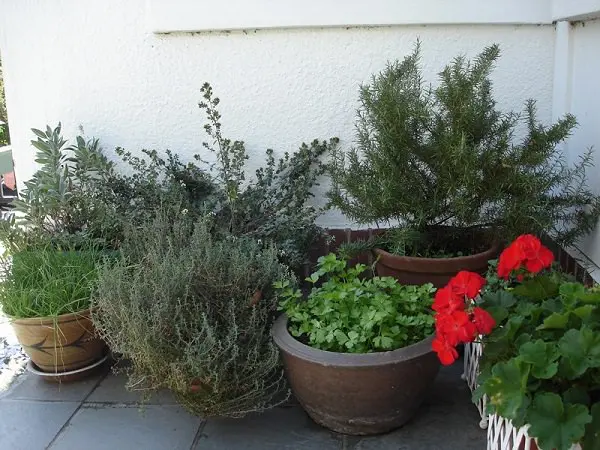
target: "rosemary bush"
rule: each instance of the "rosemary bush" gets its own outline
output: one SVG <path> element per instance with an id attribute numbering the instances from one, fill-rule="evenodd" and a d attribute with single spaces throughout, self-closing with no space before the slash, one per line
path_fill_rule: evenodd
<path id="1" fill-rule="evenodd" d="M 434 88 L 424 83 L 420 63 L 420 43 L 412 53 L 401 61 L 393 62 L 360 89 L 360 107 L 358 111 L 356 148 L 345 153 L 335 148 L 330 165 L 333 187 L 329 194 L 331 204 L 358 223 L 383 225 L 401 229 L 386 236 L 387 246 L 397 253 L 435 254 L 438 249 L 423 249 L 424 239 L 435 226 L 446 225 L 458 228 L 463 235 L 465 230 L 489 229 L 497 240 L 509 240 L 522 233 L 547 234 L 561 244 L 570 244 L 593 228 L 600 214 L 600 199 L 588 188 L 585 172 L 592 162 L 591 150 L 587 151 L 577 164 L 569 167 L 558 145 L 568 138 L 577 122 L 572 115 L 567 115 L 550 126 L 544 126 L 537 120 L 534 101 L 526 101 L 524 114 L 499 111 L 493 96 L 490 74 L 500 53 L 498 45 L 487 47 L 472 62 L 459 55 L 439 75 L 439 85 Z M 517 142 L 512 138 L 520 122 L 526 124 L 527 132 L 523 141 Z M 461 249 L 473 252 L 473 248 L 449 248 L 450 253 Z"/>
<path id="2" fill-rule="evenodd" d="M 238 416 L 272 407 L 284 399 L 285 384 L 277 350 L 270 337 L 270 328 L 275 308 L 275 297 L 271 286 L 276 279 L 294 279 L 277 260 L 276 250 L 272 247 L 262 247 L 255 241 L 245 238 L 214 239 L 207 218 L 195 222 L 187 215 L 178 215 L 177 211 L 162 211 L 153 222 L 126 232 L 120 261 L 101 270 L 98 291 L 92 303 L 95 307 L 94 322 L 101 335 L 115 352 L 120 353 L 132 363 L 129 374 L 129 385 L 152 391 L 162 388 L 171 389 L 181 403 L 193 413 L 205 416 Z"/>

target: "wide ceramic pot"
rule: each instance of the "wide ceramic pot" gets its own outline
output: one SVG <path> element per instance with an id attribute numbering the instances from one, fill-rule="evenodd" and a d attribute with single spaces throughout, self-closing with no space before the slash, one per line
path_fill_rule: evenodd
<path id="1" fill-rule="evenodd" d="M 466 256 L 446 258 L 425 258 L 394 255 L 382 249 L 377 248 L 372 251 L 377 258 L 376 269 L 378 276 L 392 276 L 402 284 L 411 285 L 419 285 L 431 283 L 437 288 L 443 287 L 460 271 L 465 270 L 485 274 L 488 268 L 488 261 L 495 258 L 499 254 L 500 246 L 494 243 L 488 250 L 475 254 Z"/>
<path id="2" fill-rule="evenodd" d="M 282 354 L 287 376 L 295 397 L 314 421 L 336 432 L 355 435 L 366 435 L 384 433 L 401 426 L 413 416 L 426 396 L 440 368 L 440 363 L 431 349 L 432 337 L 410 346 L 393 351 L 362 354 L 337 353 L 312 348 L 300 342 L 290 335 L 287 325 L 287 316 L 283 315 L 278 318 L 273 327 L 273 337 Z"/>
<path id="3" fill-rule="evenodd" d="M 11 324 L 22 347 L 31 360 L 41 371 L 55 373 L 73 371 L 94 364 L 105 356 L 105 343 L 97 337 L 88 309 L 78 313 L 63 314 L 56 317 L 14 319 Z"/>

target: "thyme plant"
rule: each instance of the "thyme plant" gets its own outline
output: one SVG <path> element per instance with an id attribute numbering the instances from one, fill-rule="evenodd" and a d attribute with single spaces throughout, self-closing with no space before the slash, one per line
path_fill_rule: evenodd
<path id="1" fill-rule="evenodd" d="M 501 51 L 497 45 L 487 47 L 471 61 L 462 56 L 457 57 L 440 72 L 437 88 L 424 83 L 420 59 L 420 45 L 417 41 L 414 51 L 401 61 L 392 62 L 360 89 L 357 123 L 356 147 L 346 152 L 335 148 L 329 165 L 333 186 L 329 194 L 332 205 L 357 222 L 401 229 L 383 239 L 388 247 L 399 253 L 436 254 L 435 248 L 423 252 L 423 245 L 432 242 L 431 231 L 440 225 L 459 228 L 459 234 L 485 229 L 493 234 L 492 239 L 508 240 L 522 233 L 546 233 L 561 244 L 570 244 L 593 228 L 600 214 L 600 197 L 592 193 L 586 181 L 586 170 L 592 163 L 592 150 L 588 150 L 577 163 L 569 166 L 560 147 L 576 126 L 575 116 L 567 115 L 547 127 L 538 121 L 534 101 L 527 100 L 523 114 L 500 111 L 494 98 L 490 76 Z M 519 125 L 525 125 L 526 136 L 519 141 L 514 138 Z M 450 252 L 476 250 L 468 244 L 466 248 L 449 248 Z M 444 236 L 435 244 L 439 247 L 448 237 Z"/>
<path id="2" fill-rule="evenodd" d="M 170 209 L 160 212 L 153 222 L 127 231 L 121 250 L 122 260 L 101 269 L 97 293 L 93 298 L 94 322 L 101 335 L 113 350 L 131 361 L 128 385 L 151 392 L 163 388 L 172 390 L 180 402 L 193 413 L 205 416 L 239 416 L 271 407 L 286 399 L 285 384 L 277 350 L 270 337 L 270 327 L 275 307 L 275 297 L 271 285 L 276 280 L 282 279 L 294 282 L 286 267 L 278 262 L 276 251 L 272 246 L 262 247 L 255 241 L 244 237 L 222 240 L 214 238 L 208 218 L 195 222 L 187 216 Z"/>

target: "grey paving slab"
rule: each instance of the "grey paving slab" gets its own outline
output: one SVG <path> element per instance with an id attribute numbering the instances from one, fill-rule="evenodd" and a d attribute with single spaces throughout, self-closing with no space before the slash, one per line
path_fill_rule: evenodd
<path id="1" fill-rule="evenodd" d="M 134 404 L 138 404 L 142 402 L 144 395 L 143 391 L 126 389 L 127 380 L 127 376 L 123 373 L 116 374 L 110 373 L 103 379 L 87 400 L 87 402 L 94 403 Z M 172 405 L 176 404 L 174 397 L 170 391 L 165 390 L 153 394 L 146 400 L 145 404 L 161 405 L 159 404 Z"/>
<path id="2" fill-rule="evenodd" d="M 273 409 L 261 414 L 254 414 L 241 419 L 208 419 L 203 429 L 202 434 L 193 450 L 325 450 L 342 448 L 342 437 L 323 428 L 314 423 L 299 406 L 287 406 Z"/>
<path id="3" fill-rule="evenodd" d="M 50 449 L 55 450 L 138 450 L 189 450 L 201 423 L 201 419 L 191 416 L 178 406 L 164 406 L 148 405 L 142 409 L 135 407 L 117 407 L 110 405 L 91 405 L 87 404 L 82 406 L 54 442 Z"/>
<path id="4" fill-rule="evenodd" d="M 76 402 L 61 402 L 17 401 L 4 398 L 0 402 L 0 450 L 43 450 L 50 443 L 80 404 Z"/>
<path id="5" fill-rule="evenodd" d="M 105 373 L 102 373 L 84 380 L 72 382 L 58 383 L 48 382 L 33 374 L 26 372 L 15 380 L 6 392 L 0 394 L 0 397 L 16 400 L 60 401 L 75 402 L 81 402 L 93 390 Z"/>
<path id="6" fill-rule="evenodd" d="M 460 380 L 461 364 L 457 363 L 453 366 L 442 369 L 428 398 L 424 403 L 415 417 L 401 428 L 393 432 L 381 436 L 360 438 L 356 437 L 347 437 L 346 442 L 346 448 L 356 450 L 481 450 L 486 448 L 486 431 L 479 428 L 480 417 L 475 407 L 470 401 L 470 393 L 465 382 Z"/>

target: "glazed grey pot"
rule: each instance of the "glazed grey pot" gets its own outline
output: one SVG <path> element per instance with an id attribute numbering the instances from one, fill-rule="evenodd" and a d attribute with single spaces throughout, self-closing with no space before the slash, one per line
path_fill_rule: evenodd
<path id="1" fill-rule="evenodd" d="M 283 315 L 276 320 L 272 331 L 274 340 L 281 351 L 288 379 L 295 396 L 314 421 L 336 432 L 354 435 L 369 435 L 387 432 L 401 426 L 413 416 L 426 396 L 440 368 L 438 359 L 431 349 L 432 337 L 406 347 L 392 351 L 360 354 L 339 353 L 320 350 L 305 345 L 290 335 L 287 325 L 287 316 Z"/>

